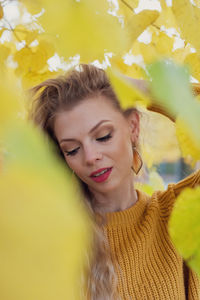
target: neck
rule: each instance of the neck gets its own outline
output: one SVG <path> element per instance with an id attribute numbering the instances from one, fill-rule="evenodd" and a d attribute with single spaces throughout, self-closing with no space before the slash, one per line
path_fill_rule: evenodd
<path id="1" fill-rule="evenodd" d="M 104 193 L 99 192 L 95 191 L 91 191 L 91 192 L 93 196 L 93 202 L 95 207 L 95 211 L 103 213 L 121 211 L 127 209 L 132 206 L 137 202 L 137 193 L 135 189 L 134 190 L 133 178 L 132 174 L 130 177 L 123 182 L 121 184 L 118 188 L 108 192 Z"/>

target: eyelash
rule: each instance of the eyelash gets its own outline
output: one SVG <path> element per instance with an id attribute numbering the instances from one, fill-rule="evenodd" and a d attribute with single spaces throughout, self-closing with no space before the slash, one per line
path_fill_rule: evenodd
<path id="1" fill-rule="evenodd" d="M 112 137 L 111 133 L 108 134 L 100 138 L 95 139 L 100 142 L 103 142 L 109 140 L 111 137 L 112 139 Z M 76 154 L 80 147 L 77 148 L 71 151 L 65 151 L 67 156 L 74 156 Z"/>
<path id="2" fill-rule="evenodd" d="M 108 135 L 107 133 L 107 135 L 97 139 L 95 140 L 102 142 L 100 141 L 105 141 L 110 139 L 112 137 L 110 132 Z"/>
<path id="3" fill-rule="evenodd" d="M 77 148 L 71 151 L 65 151 L 66 155 L 69 156 L 69 155 L 72 156 L 76 154 L 79 148 Z"/>

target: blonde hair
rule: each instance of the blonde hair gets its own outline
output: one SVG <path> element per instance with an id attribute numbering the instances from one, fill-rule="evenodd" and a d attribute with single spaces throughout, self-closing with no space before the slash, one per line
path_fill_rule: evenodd
<path id="1" fill-rule="evenodd" d="M 53 131 L 53 124 L 55 116 L 59 111 L 68 110 L 72 108 L 85 99 L 89 97 L 96 97 L 99 95 L 103 96 L 111 102 L 114 108 L 120 111 L 126 116 L 134 109 L 126 111 L 122 111 L 119 102 L 106 74 L 105 71 L 92 65 L 80 64 L 79 70 L 73 69 L 66 74 L 55 79 L 50 79 L 31 89 L 33 98 L 30 114 L 30 118 L 40 127 L 45 131 L 51 140 L 53 140 L 60 155 L 64 158 L 60 149 Z M 91 200 L 90 194 L 86 184 L 80 181 L 85 197 L 85 203 L 93 219 L 93 257 L 89 259 L 89 274 L 87 277 L 87 292 L 91 300 L 119 300 L 120 298 L 117 291 L 117 277 L 111 257 L 107 239 L 103 231 L 103 226 L 106 222 L 105 218 L 101 218 L 101 222 L 97 222 L 95 215 L 95 204 Z"/>

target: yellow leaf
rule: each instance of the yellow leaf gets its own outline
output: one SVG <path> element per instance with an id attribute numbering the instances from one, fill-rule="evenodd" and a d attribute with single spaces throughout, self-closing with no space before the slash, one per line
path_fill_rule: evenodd
<path id="1" fill-rule="evenodd" d="M 191 130 L 182 119 L 178 118 L 176 121 L 176 132 L 179 143 L 182 153 L 183 157 L 191 156 L 193 160 L 193 166 L 199 159 L 200 161 L 200 141 L 196 139 Z"/>
<path id="2" fill-rule="evenodd" d="M 175 0 L 177 1 L 173 1 L 173 5 L 172 8 L 177 21 L 177 23 L 181 31 L 182 37 L 188 42 L 192 44 L 197 50 L 198 51 L 200 51 L 200 38 L 199 40 L 200 32 L 200 8 L 197 7 L 193 5 L 190 1 L 186 0 Z"/>
<path id="3" fill-rule="evenodd" d="M 36 50 L 32 54 L 32 60 L 29 71 L 34 72 L 35 72 L 39 71 L 43 69 L 47 63 L 48 57 L 47 53 L 45 49 L 39 45 Z"/>
<path id="4" fill-rule="evenodd" d="M 7 47 L 1 44 L 0 45 L 0 71 L 5 68 L 5 64 L 6 60 L 10 53 L 10 49 Z"/>
<path id="5" fill-rule="evenodd" d="M 37 30 L 33 30 L 35 31 L 29 31 L 26 33 L 25 42 L 26 40 L 26 45 L 28 45 L 28 46 L 37 38 L 39 34 Z"/>
<path id="6" fill-rule="evenodd" d="M 158 36 L 157 37 L 154 33 L 153 37 L 153 41 L 152 42 L 156 44 L 156 49 L 159 54 L 163 56 L 170 56 L 170 54 L 171 54 L 174 42 L 174 38 L 169 36 L 163 32 L 160 32 Z"/>
<path id="7" fill-rule="evenodd" d="M 86 215 L 77 200 L 77 194 L 73 190 L 71 180 L 68 173 L 66 173 L 65 187 L 56 180 L 55 183 L 46 176 L 46 172 L 41 171 L 35 172 L 26 168 L 11 166 L 7 172 L 0 175 L 0 188 L 1 192 L 0 205 L 0 222 L 1 228 L 0 237 L 1 241 L 0 252 L 0 262 L 1 266 L 0 281 L 0 298 L 10 300 L 18 299 L 25 300 L 45 300 L 43 299 L 53 300 L 59 297 L 60 300 L 69 299 L 79 300 L 84 299 L 79 295 L 82 288 L 80 281 L 89 238 L 89 227 L 87 224 Z M 59 175 L 54 167 L 55 177 Z"/>
<path id="8" fill-rule="evenodd" d="M 131 54 L 136 55 L 141 55 L 141 51 L 140 46 L 141 43 L 137 40 L 135 40 L 132 45 L 131 50 Z"/>
<path id="9" fill-rule="evenodd" d="M 152 37 L 152 41 L 148 44 L 140 43 L 141 55 L 142 53 L 145 63 L 151 63 L 154 61 L 163 57 L 169 57 L 171 56 L 174 40 L 174 39 L 170 37 L 166 34 L 163 32 L 153 32 Z"/>
<path id="10" fill-rule="evenodd" d="M 108 4 L 106 0 L 96 1 L 91 0 L 79 1 L 73 1 L 59 0 L 55 6 L 55 0 L 42 0 L 45 8 L 45 12 L 41 18 L 41 22 L 46 32 L 50 35 L 55 38 L 55 44 L 57 47 L 59 52 L 66 57 L 74 56 L 79 53 L 81 57 L 81 61 L 90 62 L 96 59 L 102 59 L 104 56 L 104 51 L 118 53 L 123 51 L 130 46 L 130 40 L 118 19 L 118 18 L 107 13 L 108 8 Z"/>
<path id="11" fill-rule="evenodd" d="M 29 13 L 30 13 L 34 15 L 34 14 L 38 14 L 41 10 L 42 6 L 41 0 L 33 0 L 35 1 L 29 0 L 20 0 L 21 4 L 23 4 L 25 6 Z"/>
<path id="12" fill-rule="evenodd" d="M 1 4 L 0 5 L 0 19 L 2 19 L 4 15 L 3 8 Z"/>
<path id="13" fill-rule="evenodd" d="M 16 47 L 15 43 L 12 42 L 14 41 L 6 41 L 2 44 L 9 49 L 11 49 L 9 51 L 9 55 L 14 54 L 16 51 Z"/>
<path id="14" fill-rule="evenodd" d="M 142 54 L 144 61 L 147 64 L 149 64 L 153 62 L 158 58 L 158 54 L 155 47 L 152 43 L 148 44 L 140 43 L 141 54 Z"/>
<path id="15" fill-rule="evenodd" d="M 34 73 L 35 72 L 37 72 L 43 69 L 47 64 L 47 60 L 54 55 L 55 51 L 54 45 L 51 43 L 43 39 L 41 41 L 40 39 L 39 45 L 36 47 L 32 48 L 32 62 L 30 66 L 30 71 Z"/>
<path id="16" fill-rule="evenodd" d="M 133 14 L 133 15 L 128 21 L 127 27 L 128 27 L 130 34 L 132 42 L 134 42 L 145 29 L 150 25 L 155 22 L 159 15 L 159 13 L 158 11 L 150 10 L 144 10 L 137 14 Z"/>
<path id="17" fill-rule="evenodd" d="M 184 62 L 189 65 L 191 73 L 192 77 L 193 76 L 198 80 L 200 80 L 200 56 L 196 53 L 193 53 L 189 54 L 186 58 Z"/>
<path id="18" fill-rule="evenodd" d="M 117 55 L 118 56 L 113 56 L 110 60 L 110 62 L 113 68 L 117 69 L 123 74 L 125 74 L 127 70 L 127 66 L 128 68 L 127 64 L 124 63 L 124 59 L 121 56 Z"/>
<path id="19" fill-rule="evenodd" d="M 60 74 L 57 72 L 46 71 L 46 72 L 39 73 L 35 72 L 29 72 L 22 77 L 22 84 L 24 89 L 28 89 L 44 81 L 45 80 L 56 77 Z"/>
<path id="20" fill-rule="evenodd" d="M 122 14 L 125 18 L 125 22 L 127 22 L 132 15 L 133 13 L 134 15 L 134 9 L 138 6 L 139 2 L 139 0 L 126 0 L 124 1 L 119 1 L 119 11 L 118 9 L 117 13 L 120 17 Z"/>
<path id="21" fill-rule="evenodd" d="M 160 2 L 162 10 L 166 9 L 167 8 L 166 1 L 164 0 L 160 0 Z"/>
<path id="22" fill-rule="evenodd" d="M 117 69 L 123 74 L 130 77 L 135 78 L 141 79 L 145 78 L 145 72 L 143 68 L 136 64 L 128 65 L 124 63 L 124 59 L 122 57 L 118 56 L 113 56 L 110 60 L 112 67 Z"/>
<path id="23" fill-rule="evenodd" d="M 85 256 L 87 255 L 90 230 L 85 208 L 81 203 L 79 197 L 79 189 L 65 165 L 56 159 L 55 153 L 51 151 L 50 144 L 46 144 L 43 134 L 29 123 L 23 121 L 11 123 L 4 133 L 4 144 L 8 152 L 5 162 L 5 167 L 0 174 L 0 188 L 1 192 L 0 203 L 0 263 L 1 267 L 0 278 L 0 298 L 10 300 L 18 299 L 23 300 L 45 300 L 66 299 L 83 300 L 79 295 L 81 288 L 81 278 Z"/>
<path id="24" fill-rule="evenodd" d="M 200 206 L 200 188 L 197 184 L 195 187 L 187 187 L 183 189 L 184 185 L 188 184 L 184 182 L 180 193 L 176 199 L 171 216 L 170 217 L 168 229 L 169 231 L 170 237 L 178 252 L 183 257 L 190 269 L 194 271 L 194 274 L 198 282 L 200 274 L 200 228 L 199 224 Z M 199 174 L 196 174 L 197 179 Z M 197 182 L 198 185 L 198 178 Z"/>
<path id="25" fill-rule="evenodd" d="M 15 53 L 14 58 L 18 64 L 18 67 L 15 73 L 21 75 L 26 74 L 29 72 L 33 73 L 37 73 L 42 70 L 47 65 L 47 61 L 54 53 L 54 47 L 48 42 L 44 40 L 41 40 L 38 46 L 33 48 L 27 47 L 22 48 L 22 49 Z"/>
<path id="26" fill-rule="evenodd" d="M 4 31 L 8 29 L 5 28 L 2 28 L 0 31 L 0 37 L 1 37 Z"/>
<path id="27" fill-rule="evenodd" d="M 145 95 L 135 87 L 131 84 L 130 79 L 127 78 L 115 70 L 107 70 L 107 73 L 113 87 L 115 91 L 116 92 L 122 108 L 125 109 L 133 107 L 138 104 L 142 105 L 143 106 L 147 106 L 150 102 L 150 101 L 146 95 Z"/>
<path id="28" fill-rule="evenodd" d="M 127 68 L 126 73 L 123 73 L 127 76 L 138 79 L 144 79 L 146 78 L 146 74 L 144 69 L 138 65 L 136 64 L 132 64 L 130 67 L 128 64 Z"/>
<path id="29" fill-rule="evenodd" d="M 21 24 L 19 24 L 14 28 L 13 33 L 13 37 L 17 42 L 25 40 L 27 35 L 29 32 L 28 28 L 25 26 Z"/>
<path id="30" fill-rule="evenodd" d="M 172 57 L 175 62 L 182 64 L 185 60 L 185 59 L 191 52 L 191 46 L 190 48 L 189 44 L 187 44 L 186 47 L 182 48 L 179 48 L 172 52 Z"/>
<path id="31" fill-rule="evenodd" d="M 17 118 L 20 112 L 22 112 L 22 102 L 24 98 L 20 91 L 19 90 L 16 83 L 11 77 L 7 78 L 4 73 L 4 77 L 3 78 L 1 74 L 0 87 L 1 100 L 0 103 L 0 122 L 1 126 L 0 127 L 0 135 L 1 135 L 5 127 L 11 122 Z"/>
<path id="32" fill-rule="evenodd" d="M 178 29 L 176 19 L 174 15 L 171 7 L 166 6 L 161 12 L 159 16 L 155 22 L 155 25 L 161 28 L 161 26 L 165 26 L 167 28 L 173 28 Z"/>
<path id="33" fill-rule="evenodd" d="M 158 113 L 146 110 L 141 110 L 140 108 L 142 117 L 141 116 L 140 128 L 142 140 L 140 144 L 141 144 L 141 151 L 143 159 L 148 168 L 152 167 L 153 164 L 158 164 L 164 161 L 167 162 L 173 162 L 177 160 L 181 157 L 181 153 L 179 147 L 174 123 L 166 117 Z M 165 132 L 165 138 L 163 138 L 163 132 Z"/>
<path id="34" fill-rule="evenodd" d="M 42 38 L 43 39 L 39 38 L 38 41 L 39 39 L 39 45 L 37 49 L 46 53 L 47 59 L 48 59 L 54 55 L 55 53 L 55 48 L 54 44 L 50 41 L 47 40 L 47 37 L 46 39 Z"/>
<path id="35" fill-rule="evenodd" d="M 31 70 L 31 66 L 33 61 L 32 59 L 33 55 L 32 50 L 29 48 L 25 47 L 15 53 L 14 58 L 15 60 L 18 64 L 17 72 L 20 74 L 26 73 L 30 71 Z"/>
<path id="36" fill-rule="evenodd" d="M 200 0 L 193 0 L 196 6 L 200 7 Z"/>

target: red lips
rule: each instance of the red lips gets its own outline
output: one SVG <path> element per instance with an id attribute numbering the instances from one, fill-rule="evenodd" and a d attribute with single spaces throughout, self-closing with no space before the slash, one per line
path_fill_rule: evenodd
<path id="1" fill-rule="evenodd" d="M 97 183 L 101 183 L 107 181 L 107 180 L 110 175 L 112 171 L 112 167 L 108 168 L 103 168 L 96 171 L 92 173 L 91 174 L 91 179 Z M 97 175 L 97 173 L 101 172 L 104 171 L 103 174 Z"/>
<path id="2" fill-rule="evenodd" d="M 108 167 L 106 168 L 102 168 L 90 174 L 90 178 L 91 177 L 97 174 L 98 173 L 99 173 L 107 169 L 110 169 L 112 167 Z"/>

